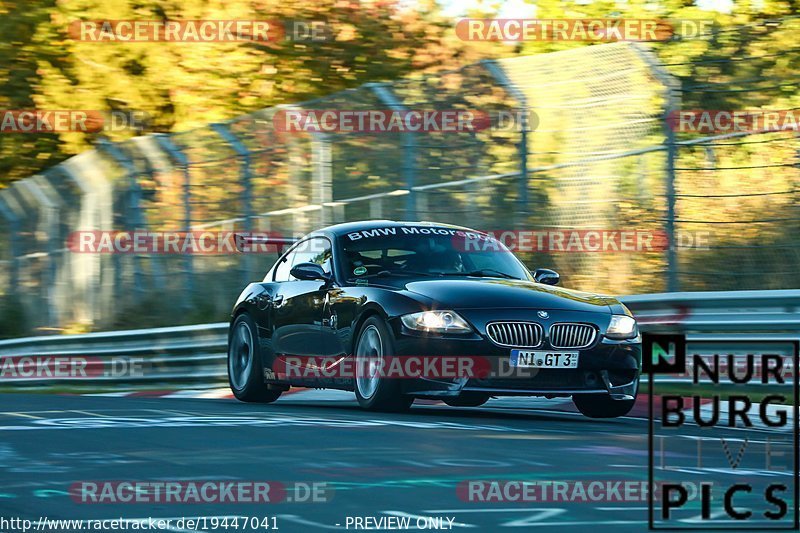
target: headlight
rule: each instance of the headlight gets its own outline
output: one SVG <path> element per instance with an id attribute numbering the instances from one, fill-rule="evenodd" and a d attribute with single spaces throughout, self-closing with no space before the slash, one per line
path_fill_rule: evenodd
<path id="1" fill-rule="evenodd" d="M 615 339 L 625 339 L 634 338 L 638 334 L 637 329 L 637 324 L 634 318 L 626 315 L 612 315 L 610 323 L 605 335 L 610 338 Z"/>
<path id="2" fill-rule="evenodd" d="M 420 331 L 442 333 L 467 333 L 471 331 L 471 328 L 463 318 L 453 311 L 441 310 L 443 311 L 427 311 L 403 315 L 401 318 L 403 325 L 410 329 Z"/>

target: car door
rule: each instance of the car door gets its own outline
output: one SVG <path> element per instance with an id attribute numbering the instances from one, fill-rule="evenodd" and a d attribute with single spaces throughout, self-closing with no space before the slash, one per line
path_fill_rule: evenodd
<path id="1" fill-rule="evenodd" d="M 310 281 L 298 280 L 290 275 L 291 267 L 304 262 L 312 262 L 320 264 L 328 273 L 331 268 L 331 243 L 326 237 L 316 237 L 299 242 L 275 269 L 273 279 L 277 286 L 270 310 L 270 323 L 272 327 L 273 351 L 280 356 L 291 356 L 305 358 L 324 354 L 321 331 L 323 309 L 327 292 L 326 283 L 320 280 Z"/>

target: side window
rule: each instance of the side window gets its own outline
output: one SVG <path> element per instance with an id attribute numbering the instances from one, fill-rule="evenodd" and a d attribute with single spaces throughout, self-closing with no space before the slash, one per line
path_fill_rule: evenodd
<path id="1" fill-rule="evenodd" d="M 327 238 L 317 237 L 303 242 L 298 245 L 293 265 L 295 265 L 306 262 L 315 263 L 321 265 L 325 272 L 331 272 L 332 256 L 331 245 Z"/>
<path id="2" fill-rule="evenodd" d="M 330 243 L 327 238 L 317 237 L 300 243 L 287 255 L 285 260 L 281 262 L 275 270 L 274 281 L 294 281 L 295 279 L 289 273 L 293 266 L 301 263 L 308 262 L 316 263 L 321 265 L 325 272 L 331 272 L 332 264 L 332 252 Z"/>
<path id="3" fill-rule="evenodd" d="M 314 248 L 315 253 L 312 257 L 310 261 L 321 265 L 326 273 L 331 273 L 332 265 L 332 251 L 330 242 L 324 238 L 313 239 L 317 242 Z"/>
<path id="4" fill-rule="evenodd" d="M 295 256 L 295 252 L 291 252 L 280 262 L 275 270 L 273 280 L 277 282 L 289 281 L 290 277 L 289 273 Z"/>

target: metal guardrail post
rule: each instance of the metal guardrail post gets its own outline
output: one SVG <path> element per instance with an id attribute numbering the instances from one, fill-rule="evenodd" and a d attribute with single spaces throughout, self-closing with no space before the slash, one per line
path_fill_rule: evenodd
<path id="1" fill-rule="evenodd" d="M 251 156 L 250 150 L 241 141 L 237 136 L 233 134 L 226 124 L 220 123 L 213 123 L 210 127 L 221 136 L 233 149 L 238 154 L 241 159 L 240 175 L 242 180 L 242 198 L 243 208 L 244 230 L 247 234 L 253 232 L 252 187 Z M 245 253 L 244 257 L 243 285 L 247 285 L 251 281 L 252 263 L 252 254 Z"/>
<path id="2" fill-rule="evenodd" d="M 417 208 L 417 192 L 414 188 L 416 184 L 416 172 L 417 166 L 416 155 L 417 151 L 415 134 L 411 132 L 405 132 L 402 134 L 403 144 L 403 172 L 405 187 L 409 192 L 406 196 L 406 203 L 404 216 L 406 220 L 419 220 L 425 217 Z M 391 110 L 400 111 L 407 111 L 407 109 L 399 100 L 387 84 L 377 83 L 371 83 L 366 85 L 376 94 L 383 104 L 387 105 Z"/>
<path id="3" fill-rule="evenodd" d="M 518 148 L 520 170 L 518 188 L 518 209 L 517 228 L 523 228 L 526 224 L 525 220 L 529 210 L 528 193 L 528 159 L 529 147 L 528 142 L 530 125 L 528 116 L 529 110 L 527 96 L 511 80 L 500 65 L 495 60 L 485 60 L 481 62 L 489 72 L 512 97 L 518 104 L 518 111 L 521 117 L 520 141 Z"/>
<path id="4" fill-rule="evenodd" d="M 178 164 L 182 172 L 184 178 L 183 187 L 183 206 L 184 210 L 183 227 L 184 231 L 189 232 L 192 228 L 191 184 L 190 162 L 185 153 L 172 141 L 168 135 L 162 134 L 155 134 L 154 136 L 159 146 L 171 156 Z M 194 270 L 193 258 L 192 254 L 185 254 L 184 259 L 185 277 L 185 281 L 184 285 L 189 294 L 193 294 L 193 282 Z M 183 299 L 183 304 L 187 307 L 191 305 L 190 299 Z"/>

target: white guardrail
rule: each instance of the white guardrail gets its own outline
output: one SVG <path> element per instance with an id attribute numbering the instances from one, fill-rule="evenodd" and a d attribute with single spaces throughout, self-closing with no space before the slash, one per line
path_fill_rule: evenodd
<path id="1" fill-rule="evenodd" d="M 226 354 L 228 323 L 222 323 L 72 335 L 31 337 L 0 341 L 0 357 L 39 356 L 78 356 L 138 361 L 141 371 L 74 379 L 86 385 L 114 387 L 122 383 L 132 388 L 164 385 L 201 388 L 224 384 L 226 380 Z M 706 337 L 715 333 L 756 338 L 783 340 L 800 338 L 800 290 L 765 290 L 759 291 L 661 293 L 627 296 L 620 298 L 633 311 L 643 332 L 678 332 Z M 0 379 L 0 387 L 25 385 L 36 386 L 59 386 L 52 378 Z"/>

